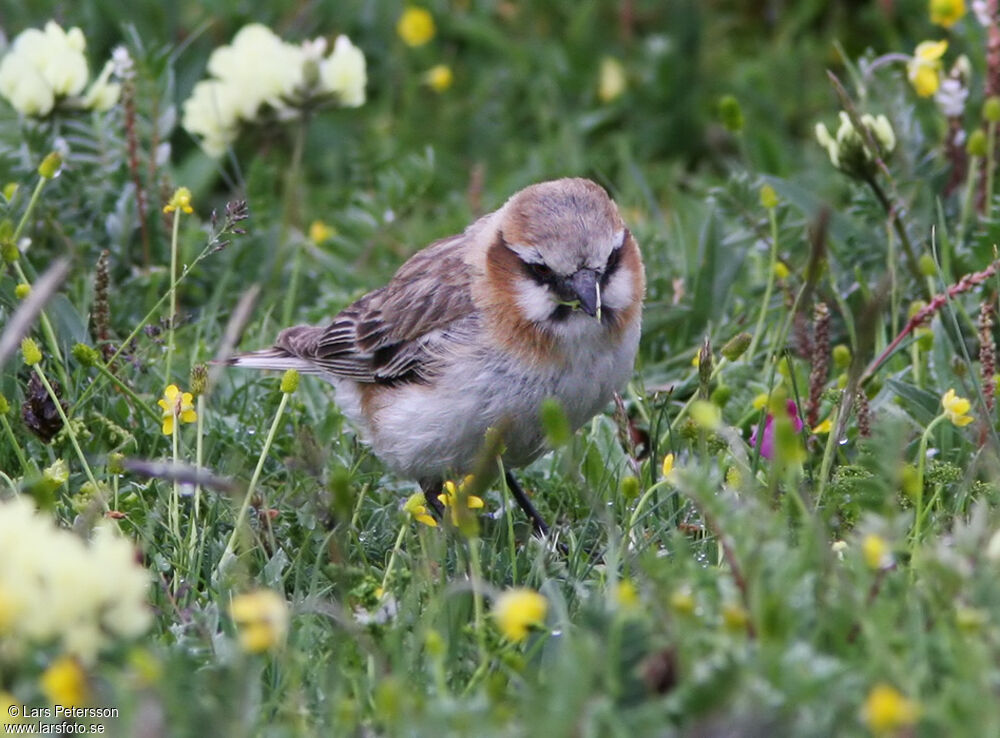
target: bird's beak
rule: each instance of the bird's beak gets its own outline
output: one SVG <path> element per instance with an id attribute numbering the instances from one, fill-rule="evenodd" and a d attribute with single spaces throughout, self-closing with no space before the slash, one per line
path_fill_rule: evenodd
<path id="1" fill-rule="evenodd" d="M 597 272 L 591 269 L 583 268 L 574 273 L 569 279 L 569 283 L 574 295 L 578 298 L 581 309 L 589 315 L 600 319 L 601 307 L 601 300 L 599 280 Z"/>

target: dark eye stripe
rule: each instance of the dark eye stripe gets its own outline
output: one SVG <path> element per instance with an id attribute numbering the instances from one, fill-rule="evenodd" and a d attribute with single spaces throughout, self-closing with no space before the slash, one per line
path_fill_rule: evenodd
<path id="1" fill-rule="evenodd" d="M 554 285 L 557 280 L 555 273 L 547 266 L 543 264 L 531 263 L 524 263 L 524 267 L 527 274 L 537 283 L 543 285 Z"/>
<path id="2" fill-rule="evenodd" d="M 605 285 L 612 275 L 616 272 L 620 265 L 622 253 L 624 246 L 624 240 L 623 245 L 613 250 L 609 256 L 601 278 L 601 285 Z M 625 241 L 628 237 L 628 232 L 626 231 Z"/>

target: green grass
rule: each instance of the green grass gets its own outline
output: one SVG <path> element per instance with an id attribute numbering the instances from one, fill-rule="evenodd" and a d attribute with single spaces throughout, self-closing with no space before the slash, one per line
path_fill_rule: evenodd
<path id="1" fill-rule="evenodd" d="M 71 423 L 46 441 L 23 411 L 55 412 L 17 354 L 0 365 L 0 390 L 9 407 L 0 426 L 0 501 L 23 494 L 63 527 L 84 536 L 104 517 L 134 543 L 149 577 L 153 626 L 136 641 L 111 637 L 96 661 L 82 663 L 87 704 L 119 708 L 119 717 L 100 721 L 110 734 L 227 735 L 867 735 L 878 731 L 864 705 L 883 683 L 910 702 L 882 705 L 900 720 L 885 735 L 991 735 L 1000 733 L 999 439 L 989 352 L 996 330 L 979 326 L 981 309 L 996 310 L 1000 279 L 990 272 L 998 232 L 996 200 L 964 207 L 965 181 L 949 186 L 948 124 L 931 100 L 916 97 L 899 62 L 865 73 L 876 54 L 911 53 L 917 41 L 948 37 L 946 68 L 963 52 L 971 59 L 970 100 L 957 124 L 967 133 L 982 127 L 986 33 L 970 15 L 949 31 L 929 25 L 924 4 L 787 4 L 770 16 L 733 2 L 430 3 L 438 33 L 426 47 L 407 48 L 394 33 L 400 4 L 126 4 L 110 1 L 14 8 L 4 29 L 10 37 L 51 17 L 84 30 L 92 70 L 121 42 L 136 60 L 134 122 L 121 103 L 105 114 L 61 113 L 35 122 L 0 102 L 0 185 L 19 185 L 0 205 L 0 239 L 8 248 L 22 220 L 19 266 L 32 284 L 60 256 L 71 272 L 28 328 Z M 210 365 L 228 335 L 244 350 L 269 345 L 286 321 L 319 322 L 384 281 L 416 249 L 459 230 L 527 183 L 566 174 L 592 177 L 610 190 L 642 248 L 648 282 L 640 356 L 620 414 L 612 407 L 518 475 L 565 552 L 532 536 L 528 521 L 499 484 L 478 492 L 487 503 L 470 528 L 422 525 L 402 508 L 417 486 L 386 471 L 342 416 L 326 383 L 304 376 L 293 394 L 281 392 L 281 376 Z M 318 111 L 304 131 L 301 167 L 293 166 L 294 124 L 247 130 L 218 164 L 178 125 L 179 106 L 204 74 L 207 55 L 249 20 L 261 20 L 291 41 L 346 32 L 368 60 L 368 100 L 362 108 Z M 867 181 L 836 171 L 812 135 L 817 121 L 835 129 L 842 102 L 825 76 L 828 67 L 841 79 L 855 114 L 887 114 L 898 140 L 882 171 L 866 164 Z M 51 706 L 39 679 L 63 652 L 59 643 L 22 638 L 0 560 L 0 705 Z M 288 603 L 288 635 L 265 653 L 247 653 L 229 607 L 234 596 L 269 589 Z M 497 596 L 513 587 L 531 588 L 547 598 L 547 618 L 521 643 L 506 639 L 490 613 Z M 171 382 L 189 392 L 204 365 L 209 376 L 194 422 L 164 436 L 157 401 Z M 20 276 L 11 262 L 0 270 L 0 333 L 14 329 Z M 615 101 L 597 98 L 597 74 L 604 55 L 622 60 L 628 86 Z M 796 428 L 786 410 L 789 399 L 805 414 L 811 394 L 842 436 Z M 194 213 L 181 215 L 176 237 L 161 208 L 179 185 L 192 188 Z M 947 389 L 969 399 L 973 423 L 961 427 L 940 416 Z M 69 151 L 60 175 L 39 185 L 38 162 L 64 141 Z M 455 86 L 438 95 L 421 77 L 437 62 L 454 68 Z M 179 264 L 174 350 L 168 352 L 171 246 Z M 211 474 L 198 487 L 153 465 L 176 460 Z M 774 409 L 772 459 L 748 440 Z M 743 128 L 727 129 L 718 103 L 728 94 L 742 106 Z M 919 302 L 947 294 L 923 326 L 904 331 Z M 94 346 L 102 364 L 134 333 L 134 340 L 102 371 L 75 345 Z M 723 358 L 723 345 L 746 332 L 753 350 Z M 333 230 L 318 243 L 307 234 L 317 219 Z M 107 250 L 107 287 L 98 287 L 98 258 Z M 829 324 L 816 328 L 817 304 L 828 308 Z M 761 203 L 764 186 L 774 188 L 778 204 Z M 901 333 L 899 350 L 873 364 Z M 62 459 L 69 477 L 46 470 Z M 972 193 L 986 186 L 977 168 Z"/>

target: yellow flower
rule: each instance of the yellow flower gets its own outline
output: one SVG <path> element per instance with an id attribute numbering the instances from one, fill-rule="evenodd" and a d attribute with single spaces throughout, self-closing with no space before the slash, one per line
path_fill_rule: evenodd
<path id="1" fill-rule="evenodd" d="M 193 212 L 193 208 L 191 204 L 191 191 L 186 187 L 180 187 L 175 192 L 163 210 L 166 215 L 179 209 L 184 213 L 189 214 Z"/>
<path id="2" fill-rule="evenodd" d="M 398 35 L 407 46 L 414 47 L 419 47 L 430 41 L 436 33 L 435 23 L 430 12 L 423 8 L 412 6 L 405 9 L 398 21 L 396 29 Z"/>
<path id="3" fill-rule="evenodd" d="M 458 526 L 460 521 L 460 510 L 458 504 L 465 490 L 473 480 L 472 475 L 467 475 L 457 487 L 451 480 L 444 482 L 444 492 L 438 495 L 438 500 L 446 507 L 450 509 L 453 524 Z M 484 502 L 480 497 L 473 495 L 464 495 L 466 509 L 471 510 L 484 508 Z"/>
<path id="4" fill-rule="evenodd" d="M 597 96 L 602 103 L 608 103 L 620 97 L 626 89 L 627 81 L 624 67 L 620 61 L 613 57 L 607 56 L 602 59 L 600 67 Z"/>
<path id="5" fill-rule="evenodd" d="M 20 705 L 12 694 L 6 691 L 0 691 L 0 726 L 11 725 L 20 721 L 19 717 Z"/>
<path id="6" fill-rule="evenodd" d="M 284 597 L 271 590 L 263 589 L 234 597 L 230 605 L 230 614 L 237 627 L 241 648 L 250 653 L 261 653 L 273 649 L 283 643 L 288 627 L 288 608 Z"/>
<path id="7" fill-rule="evenodd" d="M 708 431 L 713 431 L 720 427 L 722 421 L 721 410 L 718 406 L 708 401 L 702 400 L 696 400 L 691 407 L 690 414 L 693 421 L 701 428 Z"/>
<path id="8" fill-rule="evenodd" d="M 815 434 L 829 434 L 832 429 L 832 423 L 831 418 L 827 418 L 814 427 L 811 431 Z"/>
<path id="9" fill-rule="evenodd" d="M 777 279 L 782 281 L 788 278 L 790 274 L 790 271 L 784 263 L 780 261 L 775 261 L 773 270 Z"/>
<path id="10" fill-rule="evenodd" d="M 175 427 L 175 419 L 179 418 L 181 423 L 191 423 L 197 421 L 197 415 L 193 405 L 193 395 L 187 392 L 183 392 L 175 385 L 171 384 L 165 389 L 164 396 L 157 402 L 162 410 L 162 432 L 166 435 L 172 435 Z"/>
<path id="11" fill-rule="evenodd" d="M 884 538 L 875 534 L 869 534 L 862 540 L 862 554 L 867 565 L 872 569 L 876 570 L 884 568 L 892 563 L 892 557 L 889 545 Z"/>
<path id="12" fill-rule="evenodd" d="M 752 406 L 754 410 L 758 411 L 764 408 L 768 403 L 769 397 L 769 393 L 760 393 L 755 396 L 752 402 Z"/>
<path id="13" fill-rule="evenodd" d="M 425 81 L 432 89 L 439 93 L 443 92 L 450 88 L 453 82 L 453 73 L 450 67 L 444 64 L 438 64 L 431 68 L 425 75 Z"/>
<path id="14" fill-rule="evenodd" d="M 913 58 L 907 63 L 907 69 L 908 77 L 917 94 L 922 97 L 932 96 L 937 90 L 940 84 L 941 58 L 947 50 L 948 44 L 946 40 L 936 42 L 930 41 L 919 43 L 915 50 Z"/>
<path id="15" fill-rule="evenodd" d="M 67 656 L 62 656 L 52 663 L 43 673 L 40 679 L 40 686 L 50 704 L 66 706 L 80 706 L 86 702 L 88 693 L 85 673 L 80 665 L 74 658 Z"/>
<path id="16" fill-rule="evenodd" d="M 861 715 L 863 721 L 872 732 L 879 735 L 894 734 L 901 728 L 915 724 L 919 716 L 919 705 L 903 695 L 891 685 L 880 683 L 873 687 L 865 701 Z"/>
<path id="17" fill-rule="evenodd" d="M 948 28 L 952 27 L 956 23 L 964 16 L 966 9 L 964 0 L 930 0 L 929 5 L 929 9 L 930 19 L 932 23 Z"/>
<path id="18" fill-rule="evenodd" d="M 618 606 L 627 611 L 633 611 L 639 606 L 639 593 L 635 584 L 630 579 L 622 579 L 618 584 L 614 594 Z"/>
<path id="19" fill-rule="evenodd" d="M 662 475 L 665 479 L 669 479 L 674 471 L 675 459 L 675 455 L 672 453 L 668 453 L 663 460 L 661 469 Z"/>
<path id="20" fill-rule="evenodd" d="M 957 396 L 953 389 L 949 389 L 942 397 L 942 405 L 944 409 L 944 413 L 954 425 L 962 427 L 970 423 L 975 419 L 968 412 L 971 406 L 968 399 Z"/>
<path id="21" fill-rule="evenodd" d="M 678 614 L 687 616 L 694 614 L 696 607 L 696 603 L 690 588 L 683 587 L 672 592 L 669 599 L 670 605 Z"/>
<path id="22" fill-rule="evenodd" d="M 519 642 L 527 637 L 531 629 L 542 625 L 546 615 L 548 603 L 545 597 L 536 591 L 526 588 L 514 588 L 506 591 L 497 598 L 493 608 L 493 615 L 502 634 L 511 641 Z"/>
<path id="23" fill-rule="evenodd" d="M 728 602 L 722 606 L 722 615 L 723 621 L 727 629 L 734 631 L 740 631 L 746 629 L 749 619 L 749 614 L 740 604 L 733 602 Z"/>
<path id="24" fill-rule="evenodd" d="M 309 228 L 309 238 L 315 245 L 320 245 L 328 241 L 336 234 L 336 230 L 322 221 L 317 219 L 312 222 Z"/>
<path id="25" fill-rule="evenodd" d="M 403 507 L 404 511 L 408 513 L 413 519 L 430 527 L 437 527 L 437 522 L 428 512 L 425 502 L 425 498 L 423 492 L 417 492 L 409 497 Z"/>

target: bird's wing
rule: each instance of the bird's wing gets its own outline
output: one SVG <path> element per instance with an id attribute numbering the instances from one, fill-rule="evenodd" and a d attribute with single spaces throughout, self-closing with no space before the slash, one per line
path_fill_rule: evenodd
<path id="1" fill-rule="evenodd" d="M 324 326 L 297 326 L 283 331 L 276 342 L 275 348 L 307 363 L 310 369 L 357 381 L 386 383 L 428 379 L 449 353 L 449 347 L 465 332 L 473 329 L 477 314 L 471 292 L 472 272 L 462 258 L 463 235 L 459 235 L 435 243 L 411 257 L 387 285 L 364 296 L 346 308 Z"/>

